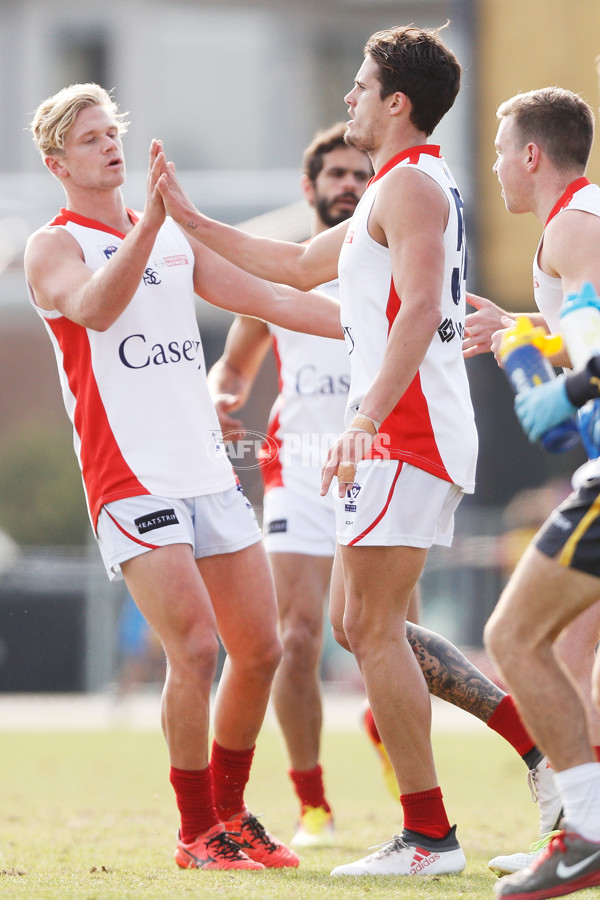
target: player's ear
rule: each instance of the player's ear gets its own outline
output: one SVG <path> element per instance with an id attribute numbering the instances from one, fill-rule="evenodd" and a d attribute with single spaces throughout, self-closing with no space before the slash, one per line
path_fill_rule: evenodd
<path id="1" fill-rule="evenodd" d="M 301 177 L 301 189 L 304 197 L 310 206 L 314 206 L 315 194 L 315 188 L 313 183 L 311 179 L 305 173 Z"/>
<path id="2" fill-rule="evenodd" d="M 539 145 L 533 142 L 529 142 L 525 147 L 526 163 L 527 167 L 531 170 L 535 170 L 539 165 L 541 154 Z"/>
<path id="3" fill-rule="evenodd" d="M 410 101 L 407 95 L 402 92 L 398 91 L 388 96 L 390 114 L 396 116 L 408 109 L 410 112 Z"/>
<path id="4" fill-rule="evenodd" d="M 44 156 L 44 163 L 52 174 L 56 177 L 60 177 L 67 174 L 67 170 L 60 156 L 53 155 Z"/>

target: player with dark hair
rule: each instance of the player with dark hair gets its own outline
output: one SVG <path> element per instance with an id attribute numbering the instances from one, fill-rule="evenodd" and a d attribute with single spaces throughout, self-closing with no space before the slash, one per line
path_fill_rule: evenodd
<path id="1" fill-rule="evenodd" d="M 438 148 L 426 140 L 452 104 L 460 87 L 460 64 L 435 31 L 408 26 L 377 33 L 368 41 L 354 87 L 345 99 L 350 111 L 346 142 L 369 155 L 376 173 L 350 221 L 327 230 L 304 246 L 257 238 L 202 216 L 189 201 L 172 171 L 165 171 L 158 182 L 167 208 L 186 231 L 238 265 L 262 277 L 306 289 L 339 277 L 342 325 L 350 355 L 351 378 L 346 429 L 332 445 L 323 470 L 323 495 L 337 475 L 336 523 L 344 577 L 343 603 L 331 607 L 334 630 L 345 635 L 364 677 L 369 702 L 400 786 L 405 829 L 382 849 L 360 861 L 333 869 L 336 875 L 408 875 L 456 873 L 465 867 L 464 855 L 448 819 L 435 770 L 430 737 L 430 702 L 426 683 L 406 636 L 407 608 L 432 543 L 451 543 L 454 512 L 464 492 L 473 491 L 477 438 L 460 341 L 465 315 L 465 236 L 462 198 Z"/>
<path id="2" fill-rule="evenodd" d="M 239 431 L 242 423 L 229 415 L 245 403 L 266 354 L 272 345 L 278 369 L 279 394 L 271 411 L 260 462 L 264 486 L 263 536 L 275 582 L 283 657 L 273 682 L 273 703 L 284 738 L 291 766 L 289 774 L 300 802 L 300 816 L 291 844 L 296 847 L 331 845 L 334 840 L 334 819 L 326 794 L 320 756 L 322 709 L 319 673 L 323 632 L 323 611 L 328 592 L 336 540 L 333 496 L 319 497 L 321 464 L 328 445 L 342 429 L 350 379 L 348 356 L 344 342 L 291 331 L 248 317 L 236 317 L 228 333 L 224 352 L 207 377 L 224 434 Z M 302 191 L 313 212 L 312 236 L 350 218 L 372 174 L 369 157 L 344 143 L 345 123 L 340 123 L 317 133 L 303 155 Z M 336 279 L 319 288 L 337 299 L 338 283 Z"/>

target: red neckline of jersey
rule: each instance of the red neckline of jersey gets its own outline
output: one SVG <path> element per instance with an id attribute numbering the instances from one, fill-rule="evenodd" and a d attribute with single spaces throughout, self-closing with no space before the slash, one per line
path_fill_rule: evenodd
<path id="1" fill-rule="evenodd" d="M 551 211 L 546 221 L 545 226 L 569 203 L 577 191 L 590 184 L 590 181 L 584 176 L 582 176 L 569 184 L 565 191 L 557 201 Z"/>
<path id="2" fill-rule="evenodd" d="M 106 232 L 120 238 L 124 239 L 126 235 L 99 221 L 88 218 L 66 208 L 61 208 L 59 216 L 57 219 L 61 219 L 65 221 L 71 221 L 77 224 Z M 126 211 L 134 225 L 138 222 L 139 216 L 132 210 L 126 207 Z M 56 224 L 60 224 L 56 219 Z"/>
<path id="3" fill-rule="evenodd" d="M 367 187 L 381 178 L 401 161 L 408 158 L 411 162 L 416 163 L 420 155 L 425 154 L 441 158 L 440 145 L 426 145 L 418 145 L 407 149 L 397 154 L 389 160 L 384 165 L 369 181 Z"/>

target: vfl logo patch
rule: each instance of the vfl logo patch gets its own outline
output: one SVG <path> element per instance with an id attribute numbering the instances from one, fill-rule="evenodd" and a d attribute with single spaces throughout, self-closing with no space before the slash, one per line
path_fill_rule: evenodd
<path id="1" fill-rule="evenodd" d="M 347 495 L 349 499 L 355 500 L 358 496 L 361 490 L 361 485 L 354 483 L 347 490 Z"/>
<path id="2" fill-rule="evenodd" d="M 109 245 L 109 246 L 101 248 L 106 258 L 110 259 L 112 255 L 117 252 L 118 248 L 116 245 Z"/>
<path id="3" fill-rule="evenodd" d="M 287 521 L 288 520 L 284 519 L 270 521 L 267 530 L 268 534 L 281 533 L 287 532 Z"/>
<path id="4" fill-rule="evenodd" d="M 156 511 L 158 512 L 139 517 L 133 521 L 136 526 L 140 535 L 142 535 L 154 530 L 171 525 L 180 523 L 173 508 Z"/>

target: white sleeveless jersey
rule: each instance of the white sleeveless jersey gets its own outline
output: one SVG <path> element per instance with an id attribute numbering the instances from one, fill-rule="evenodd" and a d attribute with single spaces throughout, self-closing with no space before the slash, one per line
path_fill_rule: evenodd
<path id="1" fill-rule="evenodd" d="M 538 260 L 544 236 L 543 232 L 533 260 L 533 280 L 535 301 L 546 322 L 551 333 L 559 334 L 561 330 L 560 323 L 560 311 L 564 297 L 561 278 L 549 276 L 540 269 Z M 567 210 L 579 210 L 600 216 L 600 186 L 589 182 L 587 178 L 581 177 L 570 184 L 552 209 L 545 226 L 557 215 Z M 594 479 L 600 476 L 600 458 L 593 458 L 577 469 L 572 480 L 574 489 L 584 484 L 587 479 Z"/>
<path id="2" fill-rule="evenodd" d="M 208 391 L 203 350 L 195 314 L 195 297 L 193 287 L 193 253 L 187 240 L 172 220 L 167 219 L 156 239 L 142 282 L 125 310 L 104 333 L 80 326 L 56 311 L 47 311 L 36 306 L 30 289 L 31 300 L 45 324 L 54 347 L 66 409 L 74 428 L 74 444 L 81 469 L 90 516 L 94 528 L 101 508 L 107 502 L 147 493 L 182 499 L 225 490 L 235 484 L 235 477 L 222 444 L 218 419 Z M 86 265 L 96 271 L 119 249 L 125 235 L 64 209 L 50 225 L 67 229 L 81 247 Z"/>
<path id="3" fill-rule="evenodd" d="M 389 331 L 402 302 L 394 287 L 389 250 L 375 241 L 368 233 L 368 219 L 378 191 L 385 188 L 387 174 L 396 166 L 413 166 L 434 179 L 449 200 L 449 216 L 444 235 L 445 263 L 440 324 L 415 377 L 394 409 L 382 424 L 370 456 L 403 460 L 438 477 L 456 484 L 468 493 L 474 490 L 477 449 L 477 435 L 462 349 L 464 332 L 466 247 L 461 196 L 437 146 L 425 145 L 409 149 L 391 159 L 371 181 L 351 220 L 339 261 L 341 319 L 350 355 L 351 381 L 347 418 L 351 420 L 378 372 L 384 355 Z"/>
<path id="4" fill-rule="evenodd" d="M 272 335 L 279 382 L 279 394 L 270 412 L 266 439 L 261 452 L 261 470 L 265 492 L 274 487 L 286 486 L 286 472 L 294 468 L 294 485 L 300 480 L 307 490 L 307 499 L 313 493 L 317 501 L 323 501 L 319 494 L 322 465 L 329 447 L 344 429 L 344 417 L 350 381 L 348 352 L 344 341 L 291 331 L 280 326 L 268 325 Z M 318 287 L 322 291 L 337 299 L 339 295 L 338 279 Z"/>
<path id="5" fill-rule="evenodd" d="M 560 310 L 564 297 L 561 278 L 547 275 L 539 267 L 538 260 L 544 236 L 543 232 L 534 257 L 533 266 L 533 276 L 534 296 L 537 307 L 543 316 L 551 332 L 556 334 L 560 333 Z M 583 176 L 572 183 L 554 206 L 546 222 L 546 227 L 555 216 L 567 210 L 579 210 L 600 216 L 600 186 L 591 183 Z"/>

